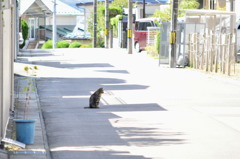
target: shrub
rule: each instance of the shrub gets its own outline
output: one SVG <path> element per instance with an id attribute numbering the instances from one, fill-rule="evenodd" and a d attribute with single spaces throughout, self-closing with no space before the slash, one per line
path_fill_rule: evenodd
<path id="1" fill-rule="evenodd" d="M 42 49 L 51 49 L 52 47 L 52 42 L 53 44 L 52 40 L 49 40 L 43 44 L 41 48 Z"/>
<path id="2" fill-rule="evenodd" d="M 160 49 L 160 45 L 161 35 L 159 31 L 157 34 L 156 47 L 156 51 L 159 55 Z"/>
<path id="3" fill-rule="evenodd" d="M 92 48 L 92 44 L 85 44 L 81 45 L 80 49 L 81 48 Z"/>
<path id="4" fill-rule="evenodd" d="M 62 40 L 64 41 L 58 41 L 56 45 L 57 48 L 68 48 L 70 44 L 70 42 L 66 41 Z"/>
<path id="5" fill-rule="evenodd" d="M 77 48 L 81 47 L 81 43 L 80 43 L 76 41 L 72 42 L 69 46 L 69 48 Z"/>
<path id="6" fill-rule="evenodd" d="M 20 45 L 20 48 L 23 48 L 25 46 L 25 42 L 28 37 L 28 32 L 29 28 L 27 22 L 23 19 L 22 18 L 21 23 L 22 33 L 24 41 L 22 45 Z"/>

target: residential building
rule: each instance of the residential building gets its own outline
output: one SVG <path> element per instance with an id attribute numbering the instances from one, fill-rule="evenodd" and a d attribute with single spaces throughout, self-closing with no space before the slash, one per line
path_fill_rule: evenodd
<path id="1" fill-rule="evenodd" d="M 29 26 L 29 39 L 30 41 L 35 40 L 39 40 L 39 39 L 43 40 L 52 39 L 52 35 L 53 15 L 53 8 L 54 2 L 49 0 L 21 0 L 20 7 L 20 11 L 19 15 L 21 18 L 26 20 Z M 57 36 L 57 40 L 62 40 L 64 36 L 74 31 L 74 29 L 79 30 L 83 30 L 82 20 L 83 16 L 82 12 L 64 3 L 59 0 L 56 0 L 56 14 Z"/>

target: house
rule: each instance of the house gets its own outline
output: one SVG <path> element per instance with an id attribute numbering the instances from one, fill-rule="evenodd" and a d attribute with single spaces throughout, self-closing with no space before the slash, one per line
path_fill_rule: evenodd
<path id="1" fill-rule="evenodd" d="M 7 125 L 10 117 L 10 111 L 14 110 L 13 104 L 14 92 L 14 82 L 13 63 L 17 50 L 18 43 L 17 40 L 17 30 L 15 29 L 17 25 L 16 18 L 16 9 L 17 11 L 16 5 L 17 1 L 12 1 L 6 0 L 0 2 L 0 13 L 1 11 L 0 18 L 0 147 L 2 146 L 1 143 L 2 139 L 6 136 Z M 1 159 L 5 159 L 7 154 L 2 151 L 4 150 L 0 150 L 0 157 Z M 1 6 L 5 6 L 4 8 Z"/>
<path id="2" fill-rule="evenodd" d="M 53 9 L 53 5 L 54 5 L 53 1 L 47 0 L 21 0 L 20 7 L 20 11 L 19 15 L 21 18 L 26 20 L 29 26 L 29 39 L 30 41 L 39 40 L 43 40 L 52 39 Z M 67 34 L 72 33 L 74 29 L 78 30 L 82 30 L 83 29 L 82 24 L 83 13 L 80 11 L 64 3 L 59 0 L 56 0 L 56 14 L 57 36 L 57 40 L 62 40 Z"/>

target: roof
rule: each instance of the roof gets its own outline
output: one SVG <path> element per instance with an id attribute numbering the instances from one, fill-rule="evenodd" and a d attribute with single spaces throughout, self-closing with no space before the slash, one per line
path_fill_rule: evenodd
<path id="1" fill-rule="evenodd" d="M 80 11 L 72 7 L 67 4 L 60 1 L 61 0 L 56 0 L 56 14 L 59 15 L 82 15 L 84 14 Z M 50 0 L 42 0 L 45 5 L 53 12 L 53 2 Z"/>
<path id="2" fill-rule="evenodd" d="M 52 14 L 53 12 L 53 1 L 49 0 L 21 0 L 20 3 L 20 16 L 22 16 L 24 14 L 38 15 L 43 14 L 43 11 L 45 11 Z M 84 14 L 80 11 L 60 1 L 61 0 L 56 0 L 56 14 L 59 15 L 82 15 Z"/>
<path id="3" fill-rule="evenodd" d="M 145 3 L 156 3 L 154 4 L 159 3 L 164 3 L 164 4 L 168 2 L 168 0 L 145 0 Z M 93 0 L 79 0 L 78 4 L 77 2 L 76 5 L 91 4 L 93 3 Z M 138 2 L 139 3 L 143 3 L 143 0 L 133 0 L 133 3 Z M 105 2 L 105 0 L 96 0 L 99 2 Z M 114 0 L 109 0 L 110 2 Z"/>
<path id="4" fill-rule="evenodd" d="M 234 12 L 226 11 L 212 10 L 205 10 L 191 9 L 186 9 L 185 12 L 186 10 L 186 15 L 192 14 L 194 15 L 198 14 L 199 15 L 215 15 L 219 14 L 228 15 L 236 15 L 236 13 Z"/>

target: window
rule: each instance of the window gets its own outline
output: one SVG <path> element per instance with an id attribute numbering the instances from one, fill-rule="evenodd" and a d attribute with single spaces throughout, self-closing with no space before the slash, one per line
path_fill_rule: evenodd
<path id="1" fill-rule="evenodd" d="M 141 31 L 147 31 L 147 27 L 151 27 L 153 25 L 149 22 L 137 22 L 136 25 L 136 30 Z"/>

